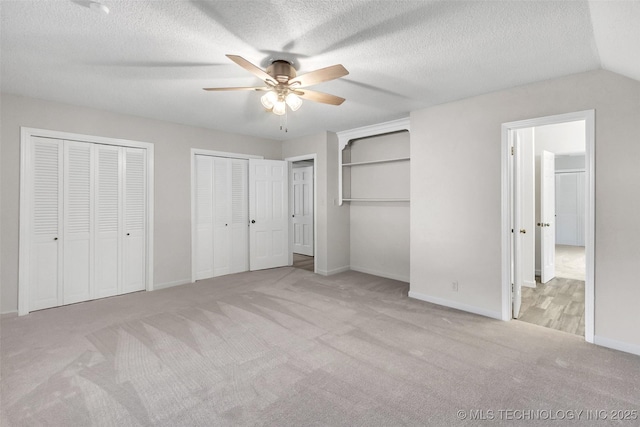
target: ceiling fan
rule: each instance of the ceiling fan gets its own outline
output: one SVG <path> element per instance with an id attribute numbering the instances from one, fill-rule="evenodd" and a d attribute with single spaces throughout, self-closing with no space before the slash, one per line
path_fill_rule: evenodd
<path id="1" fill-rule="evenodd" d="M 294 67 L 290 62 L 283 60 L 274 60 L 265 71 L 240 56 L 234 55 L 225 55 L 230 59 L 262 80 L 266 86 L 258 87 L 203 88 L 207 91 L 236 91 L 249 90 L 266 92 L 261 98 L 262 105 L 277 115 L 285 115 L 287 104 L 292 111 L 296 111 L 302 104 L 302 99 L 333 105 L 341 105 L 346 99 L 334 95 L 308 90 L 306 87 L 345 76 L 350 73 L 340 64 L 320 69 L 298 76 Z"/>

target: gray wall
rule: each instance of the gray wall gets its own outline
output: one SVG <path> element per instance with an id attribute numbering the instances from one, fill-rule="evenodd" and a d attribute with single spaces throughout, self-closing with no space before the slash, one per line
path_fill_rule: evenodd
<path id="1" fill-rule="evenodd" d="M 640 228 L 637 222 L 640 210 L 640 82 L 605 71 L 593 71 L 523 86 L 416 111 L 411 114 L 411 150 L 413 167 L 411 171 L 411 291 L 430 297 L 452 302 L 499 315 L 501 306 L 501 124 L 507 122 L 590 109 L 596 110 L 595 161 L 596 170 L 595 325 L 596 341 L 604 339 L 640 349 L 640 319 L 637 314 L 640 289 L 638 282 L 640 275 Z M 450 282 L 459 279 L 459 292 L 452 292 Z"/>
<path id="2" fill-rule="evenodd" d="M 197 148 L 248 154 L 262 155 L 269 159 L 281 159 L 281 143 L 276 141 L 214 131 L 80 107 L 17 96 L 2 94 L 0 100 L 1 105 L 2 215 L 0 223 L 2 239 L 1 244 L 1 313 L 17 310 L 19 191 L 20 126 L 140 141 L 153 143 L 155 148 L 155 185 L 154 280 L 157 287 L 188 282 L 191 275 L 190 148 Z"/>
<path id="3" fill-rule="evenodd" d="M 409 202 L 350 202 L 350 259 L 351 269 L 381 276 L 409 282 Z M 409 198 L 410 190 L 410 162 L 397 162 L 351 167 L 350 176 L 350 184 L 351 196 L 355 198 Z M 354 162 L 406 157 L 410 156 L 409 131 L 357 140 L 350 144 L 350 161 Z"/>

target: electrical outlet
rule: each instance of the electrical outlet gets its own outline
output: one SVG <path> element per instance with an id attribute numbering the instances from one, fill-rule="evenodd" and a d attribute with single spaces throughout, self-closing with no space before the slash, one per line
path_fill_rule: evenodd
<path id="1" fill-rule="evenodd" d="M 453 281 L 451 284 L 452 291 L 457 292 L 458 292 L 458 281 Z"/>

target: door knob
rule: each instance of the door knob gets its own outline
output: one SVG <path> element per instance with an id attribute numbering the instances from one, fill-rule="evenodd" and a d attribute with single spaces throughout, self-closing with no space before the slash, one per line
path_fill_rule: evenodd
<path id="1" fill-rule="evenodd" d="M 526 230 L 524 229 L 520 229 L 520 233 L 525 234 L 526 234 Z"/>
<path id="2" fill-rule="evenodd" d="M 131 233 L 127 233 L 127 236 L 131 235 L 129 234 Z"/>
<path id="3" fill-rule="evenodd" d="M 255 220 L 251 220 L 251 222 L 252 224 L 256 222 Z"/>
<path id="4" fill-rule="evenodd" d="M 545 227 L 549 227 L 551 225 L 549 223 L 545 223 L 544 225 Z"/>
<path id="5" fill-rule="evenodd" d="M 54 237 L 54 239 L 52 240 L 57 241 L 58 239 L 58 237 Z"/>

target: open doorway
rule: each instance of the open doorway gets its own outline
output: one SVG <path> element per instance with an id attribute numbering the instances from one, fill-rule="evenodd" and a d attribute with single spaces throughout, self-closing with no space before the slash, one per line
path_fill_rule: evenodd
<path id="1" fill-rule="evenodd" d="M 593 116 L 592 112 L 577 113 L 505 124 L 503 128 L 508 145 L 509 157 L 507 161 L 509 242 L 508 247 L 508 293 L 511 297 L 508 312 L 510 318 L 582 336 L 591 342 L 593 338 L 593 170 Z"/>
<path id="2" fill-rule="evenodd" d="M 316 234 L 315 222 L 316 218 L 315 211 L 315 156 L 304 156 L 291 159 L 287 159 L 290 163 L 290 248 L 290 264 L 295 268 L 315 272 Z"/>

